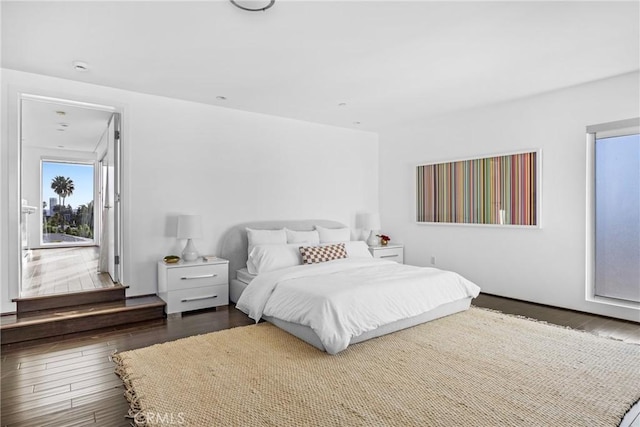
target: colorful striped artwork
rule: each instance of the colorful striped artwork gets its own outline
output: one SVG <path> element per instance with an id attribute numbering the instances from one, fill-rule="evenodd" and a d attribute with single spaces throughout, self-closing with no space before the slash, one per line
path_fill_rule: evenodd
<path id="1" fill-rule="evenodd" d="M 538 225 L 537 203 L 538 187 L 538 151 L 475 159 L 416 166 L 416 218 L 418 222 L 521 225 L 534 226 Z"/>

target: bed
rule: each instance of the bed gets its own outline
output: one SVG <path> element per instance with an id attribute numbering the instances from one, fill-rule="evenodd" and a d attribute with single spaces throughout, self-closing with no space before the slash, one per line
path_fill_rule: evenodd
<path id="1" fill-rule="evenodd" d="M 399 265 L 393 262 L 361 256 L 364 242 L 344 242 L 355 256 L 316 264 L 289 266 L 266 272 L 249 271 L 253 261 L 248 259 L 249 241 L 246 230 L 279 230 L 284 228 L 302 234 L 311 231 L 316 227 L 329 231 L 347 228 L 343 223 L 327 220 L 300 220 L 296 221 L 270 221 L 239 224 L 228 231 L 222 239 L 221 256 L 230 262 L 230 298 L 238 308 L 257 321 L 264 319 L 319 349 L 335 355 L 347 346 L 468 309 L 472 300 L 481 289 L 458 274 L 437 269 Z M 339 303 L 350 313 L 334 315 L 334 306 L 329 307 L 318 290 L 326 287 L 347 300 Z M 454 282 L 431 290 L 428 297 L 422 280 Z M 366 326 L 353 319 L 352 311 L 375 317 Z M 294 243 L 292 248 L 277 247 L 288 253 L 296 251 L 307 243 Z M 353 292 L 339 284 L 348 282 L 354 288 Z M 377 287 L 363 285 L 375 282 Z M 417 298 L 413 292 L 421 293 Z"/>

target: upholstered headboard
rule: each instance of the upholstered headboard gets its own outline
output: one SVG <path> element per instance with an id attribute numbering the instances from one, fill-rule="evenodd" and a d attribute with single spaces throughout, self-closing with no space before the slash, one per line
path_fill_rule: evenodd
<path id="1" fill-rule="evenodd" d="M 281 221 L 272 221 L 250 222 L 239 224 L 233 227 L 226 232 L 222 239 L 222 245 L 220 255 L 223 258 L 229 260 L 229 278 L 236 278 L 236 270 L 246 267 L 248 244 L 246 228 L 259 229 L 280 229 L 284 227 L 292 230 L 301 231 L 306 231 L 313 230 L 315 225 L 317 225 L 328 228 L 341 228 L 347 226 L 339 222 L 330 220 L 283 220 Z"/>

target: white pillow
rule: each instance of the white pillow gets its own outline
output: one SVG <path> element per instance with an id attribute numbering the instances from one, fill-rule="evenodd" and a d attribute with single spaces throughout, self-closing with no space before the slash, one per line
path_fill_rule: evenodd
<path id="1" fill-rule="evenodd" d="M 314 230 L 310 231 L 298 231 L 292 230 L 285 228 L 287 239 L 287 243 L 302 243 L 306 245 L 317 245 L 320 243 L 320 239 L 318 231 Z"/>
<path id="2" fill-rule="evenodd" d="M 267 244 L 265 245 L 258 245 L 254 247 L 247 260 L 247 270 L 252 274 L 258 274 L 303 264 L 299 248 L 299 244 L 288 245 L 274 244 Z"/>
<path id="3" fill-rule="evenodd" d="M 358 240 L 356 241 L 350 241 L 344 242 L 346 251 L 349 258 L 373 258 L 372 254 L 370 253 L 368 245 L 363 241 Z"/>
<path id="4" fill-rule="evenodd" d="M 318 231 L 321 244 L 322 243 L 341 242 L 350 241 L 351 239 L 351 233 L 349 228 L 337 228 L 333 229 L 315 225 L 315 229 Z"/>
<path id="5" fill-rule="evenodd" d="M 258 245 L 269 244 L 287 244 L 287 238 L 286 233 L 284 229 L 274 230 L 262 230 L 246 228 L 248 241 L 248 250 L 247 254 L 250 255 L 254 247 Z"/>

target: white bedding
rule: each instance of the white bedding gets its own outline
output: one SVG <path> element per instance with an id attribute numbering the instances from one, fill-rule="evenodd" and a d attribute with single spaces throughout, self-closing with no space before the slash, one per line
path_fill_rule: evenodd
<path id="1" fill-rule="evenodd" d="M 335 354 L 345 349 L 353 337 L 400 319 L 416 316 L 449 302 L 478 295 L 481 288 L 458 274 L 433 268 L 416 267 L 378 259 L 351 259 L 347 258 L 318 264 L 296 266 L 258 275 L 247 287 L 235 306 L 257 322 L 264 315 L 307 326 L 317 334 L 328 353 Z"/>
<path id="2" fill-rule="evenodd" d="M 243 268 L 236 271 L 236 275 L 237 279 L 246 284 L 250 283 L 256 276 L 255 274 L 252 274 L 248 272 L 247 268 Z"/>

